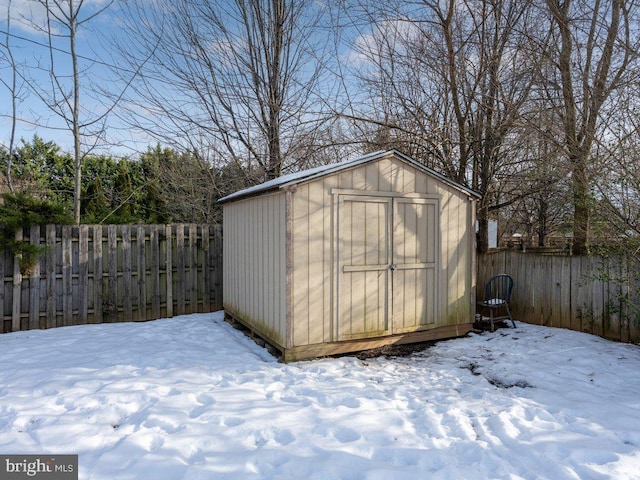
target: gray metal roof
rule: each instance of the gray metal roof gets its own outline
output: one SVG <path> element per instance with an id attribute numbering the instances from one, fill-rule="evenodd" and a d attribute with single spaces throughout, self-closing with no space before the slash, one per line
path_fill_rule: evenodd
<path id="1" fill-rule="evenodd" d="M 394 149 L 385 151 L 379 151 L 342 162 L 321 166 L 290 174 L 284 175 L 272 180 L 236 192 L 226 196 L 218 200 L 219 203 L 224 203 L 277 190 L 301 183 L 306 182 L 383 158 L 390 155 L 394 155 L 410 165 L 471 196 L 479 199 L 481 197 L 478 193 L 459 183 L 454 181 L 435 171 Z"/>

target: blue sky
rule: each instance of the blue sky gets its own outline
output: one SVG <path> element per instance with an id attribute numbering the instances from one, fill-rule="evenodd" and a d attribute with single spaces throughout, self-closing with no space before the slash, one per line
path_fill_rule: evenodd
<path id="1" fill-rule="evenodd" d="M 7 41 L 7 13 L 10 5 L 11 17 L 9 44 L 19 69 L 21 89 L 18 107 L 17 144 L 21 138 L 29 140 L 36 134 L 45 139 L 55 141 L 63 151 L 71 152 L 73 143 L 71 132 L 64 122 L 44 104 L 43 99 L 50 99 L 52 91 L 49 50 L 46 45 L 47 37 L 41 32 L 47 21 L 44 9 L 36 0 L 0 0 L 0 45 Z M 80 28 L 77 34 L 79 61 L 81 72 L 81 121 L 99 120 L 115 101 L 109 99 L 122 93 L 127 79 L 133 73 L 127 71 L 127 62 L 115 46 L 116 43 L 131 45 L 131 52 L 136 51 L 130 25 L 136 25 L 127 9 L 127 2 L 116 0 L 110 5 L 110 0 L 83 0 L 81 18 L 87 18 L 107 6 L 109 7 Z M 143 133 L 129 128 L 118 117 L 119 111 L 116 107 L 106 118 L 106 138 L 101 139 L 94 151 L 125 156 L 135 156 L 158 142 Z M 68 38 L 55 39 L 53 57 L 56 73 L 64 88 L 69 90 L 71 83 L 71 69 Z M 347 45 L 362 43 L 366 37 L 354 31 L 343 33 L 343 44 L 334 58 L 339 64 L 352 66 L 364 61 Z M 6 146 L 9 138 L 11 108 L 9 91 L 0 84 L 0 143 Z M 9 82 L 11 71 L 6 62 L 6 49 L 0 48 L 0 79 Z M 149 107 L 137 106 L 133 114 L 140 118 L 155 118 Z M 181 92 L 175 92 L 171 99 L 180 102 Z M 89 135 L 84 150 L 94 140 Z M 154 0 L 144 0 L 149 5 L 155 5 Z M 34 93 L 34 88 L 40 91 L 40 95 Z M 133 94 L 132 88 L 126 94 Z M 119 103 L 124 107 L 124 100 Z"/>
<path id="2" fill-rule="evenodd" d="M 54 140 L 65 152 L 72 149 L 72 135 L 62 119 L 44 104 L 43 98 L 51 99 L 52 87 L 49 71 L 51 63 L 49 50 L 46 45 L 47 38 L 39 29 L 46 25 L 46 18 L 43 7 L 33 0 L 0 0 L 0 43 L 5 44 L 7 40 L 7 14 L 9 6 L 11 14 L 9 45 L 20 73 L 18 83 L 20 87 L 17 116 L 18 120 L 16 136 L 18 143 L 21 137 L 29 141 L 35 133 L 46 140 Z M 122 70 L 122 66 L 113 54 L 113 39 L 122 35 L 120 17 L 121 13 L 116 2 L 82 27 L 77 32 L 81 91 L 81 121 L 98 120 L 114 102 L 109 99 L 109 95 L 117 95 L 124 87 L 124 82 L 115 75 L 116 68 Z M 133 132 L 118 121 L 115 111 L 107 117 L 107 138 L 99 143 L 96 151 L 115 151 L 120 155 L 135 155 L 137 150 L 144 150 L 153 140 Z M 69 60 L 69 38 L 59 38 L 54 41 L 54 60 L 55 70 L 63 89 L 68 90 L 71 84 L 71 64 Z M 4 85 L 0 85 L 0 142 L 6 146 L 9 140 L 11 108 L 11 95 Z M 83 17 L 91 16 L 109 3 L 104 0 L 85 0 L 82 9 Z M 6 49 L 0 50 L 0 78 L 8 84 L 11 80 L 11 70 L 7 65 Z M 33 86 L 40 91 L 40 95 L 33 92 Z M 61 34 L 66 33 L 58 27 L 57 32 Z"/>

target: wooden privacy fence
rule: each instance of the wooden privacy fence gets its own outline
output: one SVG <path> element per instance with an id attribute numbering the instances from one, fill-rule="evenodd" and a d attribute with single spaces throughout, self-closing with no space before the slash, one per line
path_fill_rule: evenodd
<path id="1" fill-rule="evenodd" d="M 18 260 L 7 251 L 0 255 L 0 272 L 4 276 L 0 295 L 0 308 L 3 313 L 3 332 L 93 323 L 129 321 L 141 321 L 189 313 L 214 311 L 222 308 L 222 230 L 220 226 L 185 224 L 168 225 L 125 225 L 35 226 L 17 234 L 32 244 L 47 247 L 37 263 L 25 276 L 21 275 Z"/>
<path id="2" fill-rule="evenodd" d="M 611 257 L 559 256 L 531 254 L 513 251 L 502 251 L 478 256 L 478 299 L 484 299 L 484 284 L 496 273 L 507 273 L 513 277 L 512 312 L 515 319 L 535 324 L 558 327 L 595 334 L 607 338 L 627 342 L 640 343 L 640 297 L 637 286 L 640 272 L 638 263 L 623 256 Z"/>

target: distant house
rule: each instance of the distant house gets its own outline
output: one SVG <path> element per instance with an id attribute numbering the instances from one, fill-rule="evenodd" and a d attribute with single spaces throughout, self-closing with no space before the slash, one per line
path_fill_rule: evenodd
<path id="1" fill-rule="evenodd" d="M 464 335 L 471 329 L 475 308 L 475 211 L 477 194 L 431 170 L 393 149 L 285 176 L 223 197 L 223 303 L 226 314 L 243 324 L 281 351 L 285 361 L 363 350 L 388 344 L 409 343 Z"/>

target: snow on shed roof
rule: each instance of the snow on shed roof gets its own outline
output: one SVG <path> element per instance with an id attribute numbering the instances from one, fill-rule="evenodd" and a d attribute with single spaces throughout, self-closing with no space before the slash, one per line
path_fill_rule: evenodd
<path id="1" fill-rule="evenodd" d="M 394 155 L 400 158 L 414 167 L 431 175 L 461 191 L 466 193 L 473 197 L 480 198 L 478 193 L 448 178 L 425 166 L 396 150 L 392 149 L 387 151 L 379 151 L 342 162 L 317 167 L 281 176 L 277 178 L 236 192 L 226 196 L 218 200 L 219 203 L 224 203 L 287 187 L 296 184 L 319 178 L 373 161 L 389 155 Z"/>

